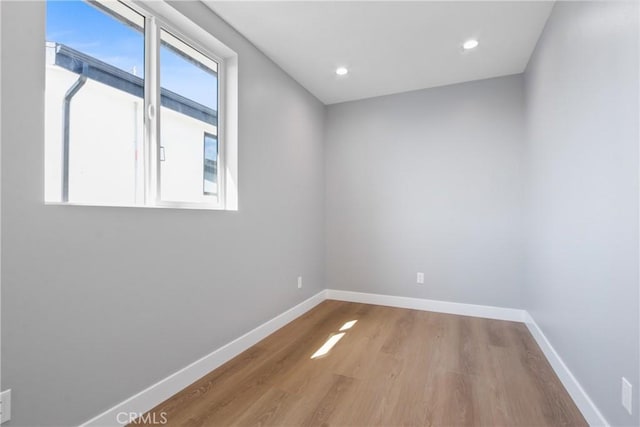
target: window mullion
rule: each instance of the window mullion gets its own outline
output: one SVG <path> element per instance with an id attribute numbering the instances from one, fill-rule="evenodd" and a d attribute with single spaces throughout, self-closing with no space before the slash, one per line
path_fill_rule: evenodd
<path id="1" fill-rule="evenodd" d="M 147 17 L 145 21 L 145 143 L 145 205 L 155 205 L 160 199 L 160 85 L 159 73 L 160 30 L 155 17 Z"/>

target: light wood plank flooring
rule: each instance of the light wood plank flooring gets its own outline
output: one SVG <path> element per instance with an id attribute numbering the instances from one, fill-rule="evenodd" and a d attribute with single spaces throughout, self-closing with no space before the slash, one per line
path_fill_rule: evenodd
<path id="1" fill-rule="evenodd" d="M 330 300 L 323 303 L 153 409 L 157 421 L 165 411 L 169 426 L 271 425 L 278 426 L 358 425 L 366 426 L 587 426 L 586 422 L 553 371 L 524 324 L 518 323 Z M 311 359 L 312 355 L 348 321 L 358 320 L 325 356 Z"/>

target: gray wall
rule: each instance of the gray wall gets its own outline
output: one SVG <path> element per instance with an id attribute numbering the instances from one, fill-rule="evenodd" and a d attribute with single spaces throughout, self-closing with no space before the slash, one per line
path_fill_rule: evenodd
<path id="1" fill-rule="evenodd" d="M 327 108 L 326 175 L 327 284 L 329 288 L 509 307 L 521 307 L 520 289 L 523 279 L 523 233 L 522 229 L 524 142 L 524 108 L 522 76 L 512 76 L 333 105 Z M 416 272 L 425 272 L 425 285 L 416 285 Z"/>
<path id="2" fill-rule="evenodd" d="M 640 397 L 639 359 L 638 214 L 639 189 L 638 184 L 638 4 L 614 2 L 558 2 L 555 7 L 526 72 L 527 119 L 529 138 L 527 155 L 530 181 L 528 195 L 529 264 L 523 302 L 552 344 L 609 422 L 615 425 L 639 425 Z M 621 405 L 621 376 L 627 377 L 634 384 L 634 416 L 629 416 Z"/>
<path id="3" fill-rule="evenodd" d="M 324 106 L 204 6 L 192 2 L 178 5 L 239 54 L 239 212 L 156 209 L 44 206 L 43 197 L 44 4 L 40 2 L 3 2 L 2 29 L 2 258 L 2 389 L 13 388 L 13 425 L 71 425 L 83 422 L 282 312 L 324 288 L 323 173 Z M 298 291 L 295 277 L 304 275 L 304 288 Z"/>

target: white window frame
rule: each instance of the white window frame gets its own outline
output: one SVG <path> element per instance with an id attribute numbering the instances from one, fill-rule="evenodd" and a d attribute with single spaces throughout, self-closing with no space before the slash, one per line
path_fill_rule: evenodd
<path id="1" fill-rule="evenodd" d="M 113 4 L 119 2 L 144 17 L 145 68 L 144 91 L 144 146 L 143 150 L 145 173 L 143 204 L 132 205 L 131 207 L 229 210 L 237 210 L 237 78 L 237 54 L 219 41 L 215 37 L 164 2 L 145 2 L 134 0 L 89 0 L 100 4 L 120 16 L 119 7 L 114 9 Z M 168 201 L 161 199 L 161 164 L 160 160 L 161 140 L 160 124 L 161 120 L 160 63 L 161 29 L 166 31 L 202 55 L 217 63 L 218 98 L 217 103 L 217 176 L 218 192 L 217 203 L 203 202 Z M 49 204 L 79 205 L 87 207 L 85 203 L 62 202 Z"/>
<path id="2" fill-rule="evenodd" d="M 140 14 L 145 18 L 144 38 L 145 42 L 145 97 L 144 102 L 145 124 L 145 187 L 144 204 L 158 207 L 225 209 L 225 138 L 224 111 L 226 106 L 224 85 L 225 81 L 225 61 L 223 57 L 190 37 L 162 16 L 145 4 L 146 7 L 128 0 L 118 0 Z M 160 78 L 160 61 L 161 33 L 163 29 L 203 55 L 217 63 L 218 98 L 217 103 L 217 122 L 216 126 L 218 142 L 217 176 L 218 184 L 218 192 L 217 203 L 202 202 L 168 201 L 162 199 L 161 165 L 160 152 L 162 144 L 161 123 L 162 118 L 160 96 L 161 91 Z"/>

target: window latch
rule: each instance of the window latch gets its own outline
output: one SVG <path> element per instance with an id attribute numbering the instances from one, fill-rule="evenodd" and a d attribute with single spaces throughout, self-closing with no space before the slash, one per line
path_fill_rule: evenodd
<path id="1" fill-rule="evenodd" d="M 148 112 L 148 117 L 151 121 L 152 120 L 155 118 L 155 107 L 153 104 L 149 104 L 151 105 L 148 105 L 148 109 L 147 114 Z"/>

